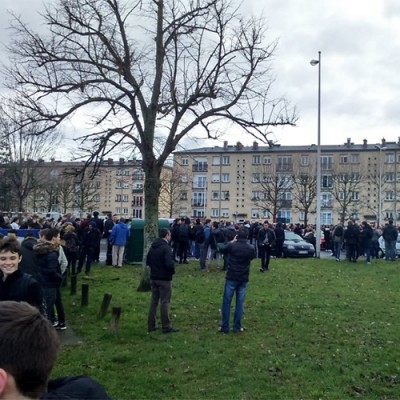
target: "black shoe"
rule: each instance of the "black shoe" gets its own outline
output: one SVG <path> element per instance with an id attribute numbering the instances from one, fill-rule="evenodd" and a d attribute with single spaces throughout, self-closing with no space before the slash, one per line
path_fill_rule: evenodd
<path id="1" fill-rule="evenodd" d="M 149 328 L 148 331 L 148 333 L 156 331 L 158 329 L 155 327 L 151 328 Z"/>
<path id="2" fill-rule="evenodd" d="M 265 269 L 261 268 L 260 267 L 260 272 L 265 272 Z"/>
<path id="3" fill-rule="evenodd" d="M 65 324 L 66 323 L 58 323 L 58 324 L 54 326 L 56 330 L 66 330 L 67 328 Z"/>
<path id="4" fill-rule="evenodd" d="M 229 332 L 229 330 L 225 330 L 221 327 L 223 326 L 220 326 L 217 331 L 217 333 L 221 333 L 228 334 Z"/>
<path id="5" fill-rule="evenodd" d="M 172 333 L 179 332 L 179 329 L 174 327 L 168 327 L 170 328 L 163 329 L 162 332 L 165 333 Z"/>

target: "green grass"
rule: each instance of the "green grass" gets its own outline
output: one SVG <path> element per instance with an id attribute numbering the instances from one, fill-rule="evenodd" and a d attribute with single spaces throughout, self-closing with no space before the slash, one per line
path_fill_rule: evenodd
<path id="1" fill-rule="evenodd" d="M 283 259 L 271 261 L 271 271 L 263 274 L 258 271 L 259 260 L 253 262 L 245 305 L 244 325 L 248 330 L 242 334 L 217 334 L 224 279 L 224 272 L 205 273 L 198 269 L 198 262 L 193 261 L 188 265 L 178 266 L 174 279 L 171 312 L 174 326 L 181 328 L 179 333 L 166 335 L 158 331 L 147 335 L 147 315 L 150 293 L 136 292 L 140 277 L 140 266 L 125 266 L 122 270 L 95 265 L 90 283 L 90 301 L 87 307 L 80 307 L 80 295 L 71 296 L 67 287 L 64 293 L 64 303 L 69 321 L 78 335 L 84 340 L 84 344 L 62 347 L 53 376 L 88 374 L 101 382 L 113 399 L 348 399 L 360 397 L 364 399 L 400 399 L 400 364 L 399 335 L 400 319 L 398 307 L 400 282 L 398 262 L 375 261 L 367 267 L 360 259 L 357 264 L 337 263 L 332 259 Z M 96 318 L 104 293 L 112 293 L 112 306 L 122 306 L 119 335 L 110 332 L 110 313 L 100 322 Z"/>

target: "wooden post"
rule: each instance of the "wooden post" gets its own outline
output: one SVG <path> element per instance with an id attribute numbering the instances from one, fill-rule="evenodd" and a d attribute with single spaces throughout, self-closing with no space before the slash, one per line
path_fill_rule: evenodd
<path id="1" fill-rule="evenodd" d="M 89 302 L 89 284 L 85 283 L 81 286 L 82 291 L 81 304 L 81 306 L 87 306 Z"/>
<path id="2" fill-rule="evenodd" d="M 99 311 L 97 319 L 99 320 L 103 318 L 106 314 L 108 310 L 112 298 L 112 294 L 106 293 L 105 295 L 104 293 L 103 299 L 100 310 Z"/>
<path id="3" fill-rule="evenodd" d="M 121 312 L 121 307 L 113 307 L 112 310 L 111 327 L 111 331 L 115 333 L 118 333 L 119 329 L 119 324 Z"/>
<path id="4" fill-rule="evenodd" d="M 77 290 L 77 276 L 78 275 L 74 274 L 72 275 L 71 276 L 71 295 L 75 295 Z"/>

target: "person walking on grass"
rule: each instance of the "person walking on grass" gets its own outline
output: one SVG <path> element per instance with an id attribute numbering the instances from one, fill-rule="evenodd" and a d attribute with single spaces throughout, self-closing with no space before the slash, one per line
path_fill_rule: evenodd
<path id="1" fill-rule="evenodd" d="M 275 232 L 274 231 L 266 219 L 263 224 L 263 228 L 259 230 L 257 238 L 258 251 L 258 255 L 261 260 L 260 272 L 264 272 L 269 270 L 269 264 L 272 251 L 272 246 L 276 240 Z"/>
<path id="2" fill-rule="evenodd" d="M 236 292 L 236 303 L 233 322 L 233 332 L 242 332 L 246 329 L 241 324 L 243 313 L 243 309 L 247 286 L 248 285 L 251 260 L 256 257 L 255 247 L 248 243 L 248 229 L 242 227 L 238 232 L 236 237 L 232 241 L 227 243 L 221 250 L 224 255 L 228 257 L 226 278 L 225 282 L 222 305 L 222 323 L 218 332 L 225 333 L 229 333 L 230 313 L 231 303 L 234 295 Z"/>
<path id="3" fill-rule="evenodd" d="M 389 223 L 385 225 L 382 235 L 385 243 L 385 260 L 388 261 L 394 261 L 396 257 L 396 243 L 398 235 L 398 231 L 397 229 L 393 224 L 393 220 L 389 220 L 388 222 Z"/>
<path id="4" fill-rule="evenodd" d="M 156 315 L 158 303 L 160 303 L 161 324 L 163 333 L 172 333 L 180 331 L 171 325 L 169 314 L 169 308 L 172 292 L 172 278 L 175 272 L 175 268 L 171 248 L 169 244 L 171 237 L 170 231 L 166 228 L 162 228 L 158 239 L 153 242 L 146 258 L 146 263 L 150 268 L 151 292 L 151 300 L 148 315 L 148 332 L 156 331 Z"/>
<path id="5" fill-rule="evenodd" d="M 110 240 L 112 244 L 112 263 L 114 268 L 121 268 L 123 263 L 125 248 L 127 241 L 130 236 L 130 231 L 128 227 L 125 222 L 125 218 L 121 218 L 118 223 L 113 226 L 112 231 L 110 236 Z"/>

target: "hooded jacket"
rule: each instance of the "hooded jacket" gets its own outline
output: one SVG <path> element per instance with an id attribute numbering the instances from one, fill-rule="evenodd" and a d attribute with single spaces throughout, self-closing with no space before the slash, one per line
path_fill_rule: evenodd
<path id="1" fill-rule="evenodd" d="M 150 267 L 151 273 L 150 280 L 158 280 L 171 281 L 172 277 L 175 272 L 174 261 L 173 263 L 171 248 L 167 241 L 161 238 L 158 238 L 153 242 L 149 251 L 147 255 L 146 261 L 148 266 Z"/>
<path id="2" fill-rule="evenodd" d="M 125 246 L 130 235 L 130 231 L 127 225 L 122 221 L 120 221 L 115 225 L 113 226 L 111 235 L 109 239 L 113 244 L 113 245 L 120 246 Z"/>
<path id="3" fill-rule="evenodd" d="M 33 248 L 35 256 L 36 263 L 40 277 L 40 283 L 43 288 L 58 288 L 62 281 L 62 275 L 60 265 L 58 260 L 59 254 L 59 246 L 51 242 L 45 241 L 39 241 Z"/>

